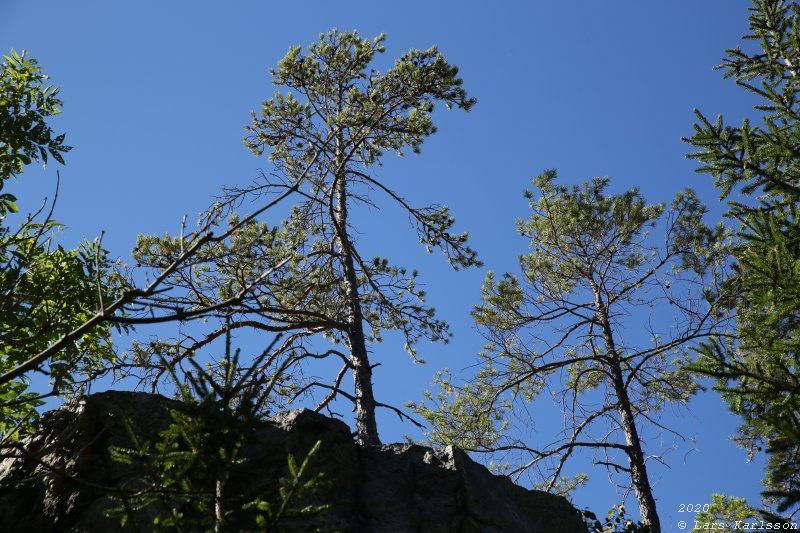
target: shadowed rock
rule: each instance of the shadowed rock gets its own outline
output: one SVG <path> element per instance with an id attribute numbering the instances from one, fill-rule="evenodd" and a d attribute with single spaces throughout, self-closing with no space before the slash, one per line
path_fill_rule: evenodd
<path id="1" fill-rule="evenodd" d="M 398 532 L 485 532 L 578 533 L 585 530 L 579 513 L 562 497 L 518 487 L 506 477 L 494 475 L 456 448 L 433 449 L 417 445 L 397 444 L 362 448 L 354 443 L 349 429 L 344 423 L 304 409 L 279 413 L 272 421 L 264 423 L 243 451 L 248 460 L 247 476 L 235 482 L 246 483 L 250 492 L 273 489 L 279 477 L 285 475 L 287 454 L 302 458 L 319 439 L 323 445 L 311 464 L 312 473 L 323 471 L 328 482 L 302 503 L 331 503 L 331 511 L 285 523 L 287 531 Z M 0 532 L 120 531 L 146 530 L 153 517 L 145 510 L 124 530 L 117 519 L 104 516 L 111 503 L 109 489 L 136 487 L 141 473 L 135 467 L 110 460 L 108 446 L 130 447 L 128 423 L 141 439 L 155 441 L 172 420 L 168 409 L 181 405 L 158 395 L 111 391 L 88 396 L 43 416 L 34 435 L 25 439 L 20 447 L 1 450 L 4 457 L 0 463 Z"/>

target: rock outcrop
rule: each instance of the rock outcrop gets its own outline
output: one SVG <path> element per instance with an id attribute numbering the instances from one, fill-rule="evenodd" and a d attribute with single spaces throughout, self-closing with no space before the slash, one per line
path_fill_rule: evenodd
<path id="1" fill-rule="evenodd" d="M 273 487 L 285 472 L 288 453 L 302 458 L 318 440 L 323 444 L 310 466 L 314 472 L 323 472 L 328 482 L 313 494 L 314 502 L 331 504 L 331 510 L 290 522 L 285 528 L 292 531 L 395 532 L 485 532 L 578 533 L 585 531 L 580 514 L 563 498 L 538 491 L 529 491 L 512 483 L 507 477 L 494 475 L 456 448 L 433 449 L 415 445 L 394 444 L 377 447 L 358 447 L 353 441 L 348 427 L 344 423 L 304 409 L 282 413 L 258 429 L 245 454 L 253 458 L 283 457 L 283 461 L 252 460 L 254 491 Z M 4 457 L 0 463 L 0 532 L 121 531 L 149 530 L 141 525 L 153 523 L 147 509 L 140 511 L 141 516 L 123 529 L 118 518 L 105 515 L 112 502 L 108 489 L 134 484 L 141 473 L 132 465 L 111 460 L 109 446 L 130 446 L 130 427 L 142 440 L 156 440 L 172 419 L 168 409 L 179 404 L 163 397 L 140 393 L 110 391 L 86 397 L 42 416 L 36 433 L 15 447 L 0 450 Z"/>

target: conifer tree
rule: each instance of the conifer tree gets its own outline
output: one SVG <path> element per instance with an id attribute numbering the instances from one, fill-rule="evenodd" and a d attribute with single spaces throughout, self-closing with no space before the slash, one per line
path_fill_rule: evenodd
<path id="1" fill-rule="evenodd" d="M 539 193 L 526 192 L 533 212 L 530 219 L 518 222 L 518 232 L 530 242 L 531 253 L 519 257 L 521 275 L 506 274 L 499 278 L 489 272 L 482 288 L 483 300 L 472 313 L 488 343 L 481 357 L 484 366 L 473 382 L 460 386 L 440 377 L 441 393 L 428 395 L 428 405 L 416 408 L 432 425 L 431 440 L 437 444 L 455 444 L 476 452 L 515 454 L 511 474 L 532 473 L 540 489 L 565 493 L 586 479 L 582 475 L 569 479 L 566 465 L 569 459 L 586 452 L 613 477 L 622 475 L 637 497 L 642 523 L 653 533 L 661 531 L 647 460 L 663 451 L 650 441 L 658 430 L 683 438 L 660 423 L 659 414 L 666 405 L 685 404 L 699 387 L 682 367 L 688 361 L 688 346 L 719 331 L 726 318 L 718 313 L 723 295 L 714 288 L 726 259 L 723 228 L 703 225 L 705 209 L 690 189 L 677 195 L 670 207 L 647 204 L 636 188 L 621 194 L 607 194 L 608 179 L 602 177 L 572 188 L 557 183 L 555 171 L 549 171 L 532 180 Z M 543 435 L 545 444 L 536 444 L 526 428 L 536 416 L 534 399 L 549 391 L 563 412 L 564 428 L 558 435 Z M 653 227 L 663 230 L 651 237 Z"/>
<path id="2" fill-rule="evenodd" d="M 211 332 L 184 330 L 177 339 L 157 340 L 135 345 L 124 365 L 154 382 L 166 374 L 160 360 L 173 366 L 236 329 L 288 333 L 269 359 L 269 366 L 287 358 L 297 363 L 276 395 L 290 401 L 322 389 L 326 395 L 315 409 L 327 408 L 335 398 L 343 397 L 355 404 L 357 436 L 362 444 L 379 444 L 375 407 L 388 407 L 405 418 L 403 411 L 375 400 L 368 345 L 382 340 L 382 331 L 397 330 L 405 337 L 405 349 L 416 358 L 416 344 L 421 338 L 448 341 L 448 327 L 425 302 L 425 292 L 416 283 L 417 274 L 380 257 L 368 258 L 358 245 L 351 211 L 361 205 L 379 207 L 377 196 L 385 196 L 407 213 L 419 239 L 429 252 L 439 248 L 455 269 L 478 264 L 475 252 L 467 246 L 467 234 L 453 232 L 454 219 L 446 206 L 413 207 L 385 180 L 379 180 L 373 171 L 386 152 L 419 152 L 424 139 L 435 132 L 432 115 L 436 101 L 468 111 L 475 101 L 467 96 L 456 70 L 436 48 L 408 51 L 383 74 L 370 65 L 383 50 L 383 36 L 370 40 L 333 30 L 303 51 L 294 46 L 271 72 L 274 84 L 284 88 L 266 101 L 247 127 L 246 146 L 256 154 L 268 154 L 272 168 L 248 185 L 227 187 L 215 205 L 204 216 L 203 227 L 213 227 L 229 213 L 230 230 L 202 243 L 184 267 L 164 278 L 161 288 L 144 302 L 142 310 L 170 310 L 170 317 L 137 316 L 137 321 L 165 321 L 172 316 L 184 321 L 213 321 L 219 325 Z M 180 259 L 191 244 L 185 237 L 141 236 L 133 255 L 139 264 L 157 273 Z M 334 379 L 306 378 L 302 362 L 338 356 L 343 365 Z M 272 225 L 258 216 L 283 197 L 297 201 L 286 220 Z M 244 203 L 259 202 L 275 198 L 245 219 L 234 213 Z M 354 379 L 354 395 L 340 385 L 348 370 Z M 319 335 L 335 343 L 331 349 L 320 351 Z"/>
<path id="3" fill-rule="evenodd" d="M 269 360 L 274 364 L 282 354 L 297 360 L 335 355 L 344 359 L 344 367 L 332 385 L 315 382 L 308 385 L 326 388 L 330 395 L 318 407 L 326 406 L 335 396 L 345 396 L 356 404 L 357 432 L 362 443 L 379 444 L 374 410 L 382 404 L 374 399 L 368 343 L 380 341 L 383 330 L 399 330 L 405 337 L 407 351 L 416 356 L 415 344 L 421 338 L 447 341 L 449 329 L 424 302 L 426 293 L 415 284 L 417 274 L 377 257 L 367 260 L 357 246 L 350 210 L 360 204 L 372 205 L 376 190 L 406 210 L 422 244 L 430 251 L 440 249 L 455 269 L 478 264 L 475 252 L 466 245 L 467 234 L 453 232 L 454 220 L 446 206 L 413 207 L 393 188 L 375 177 L 373 170 L 386 151 L 418 153 L 425 138 L 436 132 L 431 115 L 437 102 L 467 110 L 476 102 L 465 93 L 457 68 L 449 64 L 436 48 L 409 51 L 383 74 L 370 66 L 374 56 L 384 52 L 383 36 L 370 40 L 333 30 L 303 52 L 294 46 L 273 72 L 275 84 L 288 89 L 263 103 L 261 114 L 254 114 L 245 143 L 256 154 L 267 152 L 275 169 L 270 178 L 244 188 L 233 188 L 201 218 L 199 232 L 173 237 L 141 236 L 133 254 L 139 266 L 153 270 L 146 290 L 133 286 L 116 300 L 98 292 L 98 312 L 86 316 L 51 347 L 16 363 L 2 378 L 4 384 L 54 357 L 70 343 L 99 324 L 195 323 L 218 319 L 221 327 L 207 334 L 183 326 L 177 340 L 156 338 L 134 345 L 106 370 L 124 376 L 137 370 L 155 386 L 168 369 L 234 329 L 247 327 L 270 332 L 294 332 Z M 18 135 L 2 146 L 2 163 L 14 174 L 22 162 L 42 157 L 60 158 L 63 136 L 50 140 L 50 129 L 44 128 L 41 139 L 20 148 Z M 231 214 L 229 229 L 214 234 L 224 212 L 279 189 L 277 197 L 243 219 Z M 301 200 L 284 223 L 273 227 L 255 218 L 294 192 Z M 303 339 L 319 334 L 349 346 L 348 356 L 334 349 L 314 355 L 303 346 Z M 346 369 L 352 370 L 356 393 L 350 395 L 339 386 Z M 13 209 L 13 196 L 2 195 L 0 208 Z M 48 87 L 43 95 L 48 106 L 56 93 Z M 299 395 L 307 388 L 294 388 Z"/>
<path id="4" fill-rule="evenodd" d="M 332 30 L 303 52 L 294 46 L 272 72 L 274 84 L 287 88 L 264 102 L 259 114 L 254 114 L 245 143 L 255 154 L 267 153 L 276 170 L 272 177 L 245 190 L 228 191 L 235 197 L 261 194 L 277 188 L 298 186 L 302 199 L 285 225 L 294 251 L 304 258 L 284 286 L 316 295 L 302 307 L 324 321 L 328 337 L 345 343 L 350 351 L 348 364 L 355 383 L 356 424 L 359 440 L 365 444 L 379 444 L 368 343 L 380 340 L 382 329 L 399 330 L 405 335 L 407 350 L 415 356 L 414 344 L 422 336 L 434 340 L 447 340 L 447 327 L 424 303 L 424 292 L 415 285 L 416 272 L 408 272 L 382 258 L 367 259 L 357 246 L 350 210 L 358 204 L 372 205 L 375 190 L 406 211 L 424 247 L 443 251 L 454 269 L 477 264 L 475 252 L 466 245 L 467 234 L 452 232 L 454 220 L 446 206 L 413 207 L 390 186 L 376 177 L 373 170 L 387 150 L 401 155 L 408 150 L 418 154 L 424 139 L 436 131 L 431 117 L 436 101 L 468 111 L 476 101 L 465 94 L 456 66 L 450 65 L 436 48 L 408 51 L 385 74 L 370 66 L 376 55 L 384 52 L 383 35 L 371 40 L 361 38 L 357 33 Z M 300 184 L 298 178 L 305 169 L 307 178 Z"/>
<path id="5" fill-rule="evenodd" d="M 738 226 L 739 243 L 734 249 L 737 271 L 729 283 L 737 291 L 735 335 L 704 344 L 695 370 L 716 379 L 716 388 L 722 392 L 732 410 L 744 418 L 737 440 L 752 453 L 764 447 L 769 456 L 765 480 L 765 497 L 778 503 L 778 510 L 794 516 L 800 509 L 800 224 L 797 217 L 800 198 L 800 49 L 800 4 L 778 0 L 756 0 L 750 10 L 750 33 L 743 38 L 758 43 L 756 50 L 729 49 L 720 70 L 757 98 L 758 121 L 744 120 L 740 128 L 725 125 L 721 116 L 714 122 L 698 111 L 694 135 L 686 140 L 699 150 L 689 155 L 703 164 L 699 171 L 713 175 L 722 199 L 735 198 L 740 191 L 746 199 L 729 201 L 728 217 Z"/>

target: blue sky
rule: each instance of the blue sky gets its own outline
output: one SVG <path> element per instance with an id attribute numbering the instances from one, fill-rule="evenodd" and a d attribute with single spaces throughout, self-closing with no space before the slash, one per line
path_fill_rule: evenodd
<path id="1" fill-rule="evenodd" d="M 614 192 L 638 186 L 650 202 L 667 202 L 680 190 L 691 185 L 709 205 L 713 221 L 723 210 L 709 177 L 696 174 L 680 136 L 691 134 L 694 106 L 713 116 L 720 112 L 735 123 L 751 111 L 752 99 L 711 69 L 745 32 L 748 2 L 725 0 L 657 2 L 402 2 L 213 2 L 205 1 L 73 2 L 2 0 L 0 7 L 0 50 L 28 49 L 61 88 L 65 112 L 53 122 L 74 147 L 63 169 L 56 218 L 68 226 L 63 243 L 70 246 L 105 231 L 104 245 L 126 261 L 138 233 L 177 233 L 184 213 L 191 219 L 210 203 L 222 184 L 245 184 L 269 163 L 252 156 L 240 142 L 249 113 L 274 91 L 267 73 L 292 45 L 307 45 L 328 29 L 355 30 L 366 36 L 387 33 L 385 65 L 407 50 L 437 44 L 449 61 L 459 66 L 466 90 L 479 101 L 471 112 L 437 112 L 435 119 L 440 131 L 422 146 L 422 155 L 388 159 L 378 174 L 417 205 L 447 203 L 487 266 L 454 274 L 440 256 L 425 256 L 401 214 L 391 210 L 357 212 L 365 249 L 421 271 L 431 303 L 452 326 L 455 337 L 449 345 L 421 345 L 420 354 L 429 364 L 415 366 L 392 339 L 375 348 L 377 393 L 381 401 L 398 404 L 419 399 L 435 371 L 446 366 L 457 372 L 471 365 L 483 342 L 468 317 L 486 270 L 511 271 L 527 244 L 514 232 L 514 220 L 529 214 L 521 192 L 544 169 L 557 168 L 563 181 L 577 183 L 595 176 L 610 176 Z M 686 445 L 666 456 L 670 468 L 654 467 L 652 475 L 662 521 L 669 526 L 685 516 L 677 513 L 679 503 L 706 503 L 712 492 L 728 492 L 758 501 L 761 462 L 745 464 L 745 454 L 727 439 L 737 424 L 714 393 L 695 398 L 688 413 L 670 414 L 670 421 L 697 440 L 694 449 Z M 45 170 L 31 169 L 7 189 L 20 197 L 23 209 L 32 209 L 55 189 L 55 166 Z M 620 499 L 599 470 L 595 482 L 575 495 L 575 503 L 601 512 Z M 384 442 L 397 441 L 414 430 L 385 412 L 378 418 Z M 547 424 L 539 422 L 536 430 L 546 434 Z"/>

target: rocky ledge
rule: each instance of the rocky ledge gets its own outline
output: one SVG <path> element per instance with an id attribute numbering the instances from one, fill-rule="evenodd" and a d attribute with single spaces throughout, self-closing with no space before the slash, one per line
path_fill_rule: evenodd
<path id="1" fill-rule="evenodd" d="M 518 487 L 506 477 L 494 475 L 457 448 L 434 449 L 416 445 L 393 444 L 376 447 L 361 447 L 354 443 L 349 429 L 344 423 L 305 409 L 281 413 L 258 429 L 246 450 L 248 458 L 276 458 L 271 461 L 255 460 L 250 463 L 248 482 L 254 491 L 272 489 L 287 470 L 287 454 L 302 458 L 317 441 L 323 443 L 309 466 L 312 472 L 323 472 L 327 482 L 313 494 L 314 502 L 330 504 L 329 511 L 296 519 L 283 527 L 288 531 L 398 532 L 485 532 L 577 533 L 585 531 L 580 513 L 562 497 Z M 123 528 L 118 517 L 106 516 L 113 501 L 108 488 L 133 487 L 142 474 L 135 466 L 113 461 L 108 448 L 130 446 L 130 427 L 143 440 L 154 440 L 172 421 L 170 409 L 180 405 L 159 395 L 112 391 L 91 395 L 42 416 L 35 433 L 14 446 L 0 449 L 0 532 L 122 531 L 150 530 L 153 510 L 144 509 Z"/>

